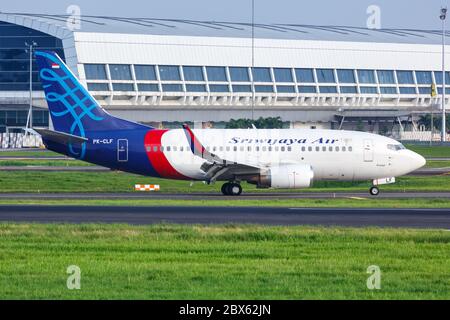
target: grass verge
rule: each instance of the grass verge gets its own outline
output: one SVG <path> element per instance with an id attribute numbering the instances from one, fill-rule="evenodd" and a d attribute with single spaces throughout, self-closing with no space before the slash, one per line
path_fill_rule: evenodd
<path id="1" fill-rule="evenodd" d="M 50 200 L 8 200 L 0 199 L 0 205 L 62 205 L 85 206 L 176 206 L 239 207 L 274 207 L 337 208 L 450 208 L 450 199 L 443 198 L 435 199 L 430 198 L 400 199 L 384 199 L 362 198 L 330 199 L 279 199 L 259 200 L 238 199 L 228 200 L 176 200 L 170 199 L 166 200 L 154 199 L 107 199 L 85 200 L 64 199 Z"/>
<path id="2" fill-rule="evenodd" d="M 134 184 L 159 184 L 162 192 L 171 193 L 220 192 L 221 182 L 214 185 L 206 185 L 200 182 L 196 182 L 191 186 L 189 181 L 180 181 L 146 177 L 120 172 L 47 172 L 25 171 L 0 171 L 0 192 L 125 192 L 134 192 Z M 407 176 L 398 178 L 396 184 L 379 186 L 382 191 L 450 191 L 450 176 Z M 245 192 L 348 192 L 356 191 L 367 192 L 370 186 L 370 182 L 337 182 L 317 181 L 312 188 L 300 190 L 258 189 L 253 185 L 242 183 Z"/>
<path id="3" fill-rule="evenodd" d="M 60 225 L 0 224 L 0 297 L 4 299 L 449 299 L 450 233 L 443 231 L 368 228 L 364 229 L 307 227 L 272 227 L 233 225 L 219 226 L 188 226 L 166 225 L 139 226 L 117 225 Z M 81 290 L 68 290 L 66 268 L 75 264 L 81 268 Z M 372 264 L 381 268 L 381 290 L 367 290 L 367 269 Z"/>

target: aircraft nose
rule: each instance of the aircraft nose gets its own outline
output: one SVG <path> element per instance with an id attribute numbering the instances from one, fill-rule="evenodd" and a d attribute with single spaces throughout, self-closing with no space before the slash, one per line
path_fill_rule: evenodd
<path id="1" fill-rule="evenodd" d="M 409 150 L 406 151 L 408 151 L 407 158 L 407 162 L 405 163 L 410 169 L 410 171 L 414 171 L 422 167 L 426 164 L 426 161 L 424 157 L 422 156 L 421 155 Z"/>

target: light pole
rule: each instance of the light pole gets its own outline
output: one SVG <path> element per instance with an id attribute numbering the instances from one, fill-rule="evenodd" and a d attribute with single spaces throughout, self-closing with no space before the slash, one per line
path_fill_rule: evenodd
<path id="1" fill-rule="evenodd" d="M 441 105 L 442 111 L 442 123 L 441 138 L 441 142 L 445 142 L 446 140 L 446 113 L 445 104 L 446 86 L 445 63 L 445 23 L 447 11 L 447 8 L 441 8 L 441 13 L 440 18 L 442 22 L 442 107 Z"/>
<path id="2" fill-rule="evenodd" d="M 32 41 L 30 45 L 28 42 L 25 42 L 25 45 L 29 47 L 28 52 L 29 50 L 29 66 L 30 70 L 29 75 L 29 111 L 27 119 L 26 128 L 30 128 L 31 129 L 33 125 L 32 104 L 33 83 L 32 74 L 33 69 L 32 71 L 33 63 L 32 65 L 33 53 L 33 47 L 38 45 L 37 44 L 36 42 Z M 26 131 L 26 136 L 28 133 L 28 131 Z"/>

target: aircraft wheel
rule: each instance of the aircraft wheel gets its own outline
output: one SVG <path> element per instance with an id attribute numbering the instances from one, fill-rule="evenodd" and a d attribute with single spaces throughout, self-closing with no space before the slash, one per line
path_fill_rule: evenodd
<path id="1" fill-rule="evenodd" d="M 237 196 L 241 194 L 242 192 L 242 187 L 237 183 L 231 183 L 228 189 L 230 195 Z"/>
<path id="2" fill-rule="evenodd" d="M 228 183 L 224 183 L 221 188 L 221 193 L 222 191 L 223 195 L 230 195 L 229 191 L 231 183 L 227 182 Z"/>
<path id="3" fill-rule="evenodd" d="M 372 186 L 374 187 L 371 187 L 369 191 L 372 196 L 376 196 L 379 194 L 379 190 L 378 187 Z"/>

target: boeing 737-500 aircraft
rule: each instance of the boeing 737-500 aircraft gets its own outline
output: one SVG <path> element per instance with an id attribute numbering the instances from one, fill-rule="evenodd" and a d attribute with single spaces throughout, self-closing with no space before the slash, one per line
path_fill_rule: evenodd
<path id="1" fill-rule="evenodd" d="M 371 194 L 376 196 L 379 192 L 377 185 L 395 182 L 396 177 L 412 172 L 426 164 L 423 157 L 405 148 L 401 143 L 389 138 L 369 133 L 337 130 L 273 129 L 212 129 L 192 130 L 186 125 L 179 129 L 163 130 L 117 118 L 107 113 L 77 79 L 61 59 L 54 52 L 36 51 L 36 57 L 54 129 L 34 129 L 40 134 L 47 149 L 92 163 L 113 169 L 147 176 L 171 179 L 204 181 L 208 183 L 223 181 L 222 192 L 226 195 L 239 195 L 242 191 L 240 183 L 245 181 L 263 188 L 308 188 L 314 180 L 372 181 Z"/>

